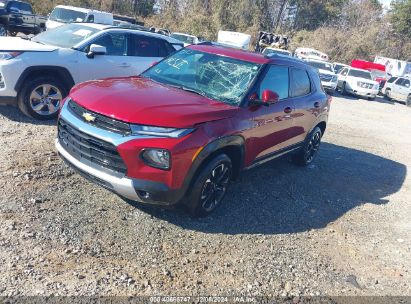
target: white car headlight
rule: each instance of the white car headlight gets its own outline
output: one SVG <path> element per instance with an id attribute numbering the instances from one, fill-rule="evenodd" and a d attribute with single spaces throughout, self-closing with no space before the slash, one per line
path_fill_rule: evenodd
<path id="1" fill-rule="evenodd" d="M 150 126 L 136 125 L 131 125 L 132 136 L 133 135 L 140 135 L 149 136 L 160 137 L 179 138 L 187 135 L 194 131 L 194 129 L 189 129 L 167 128 Z"/>
<path id="2" fill-rule="evenodd" d="M 0 61 L 3 61 L 12 59 L 22 54 L 22 52 L 0 52 Z"/>

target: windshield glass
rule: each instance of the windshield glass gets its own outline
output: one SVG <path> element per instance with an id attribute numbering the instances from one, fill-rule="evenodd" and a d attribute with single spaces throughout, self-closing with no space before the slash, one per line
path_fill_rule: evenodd
<path id="1" fill-rule="evenodd" d="M 193 44 L 195 43 L 195 39 L 194 37 L 178 34 L 173 33 L 171 36 L 171 37 L 181 41 L 188 44 Z"/>
<path id="2" fill-rule="evenodd" d="M 52 12 L 49 17 L 49 19 L 54 21 L 66 23 L 79 22 L 84 22 L 87 14 L 86 13 L 68 9 L 56 7 Z"/>
<path id="3" fill-rule="evenodd" d="M 153 67 L 141 75 L 144 77 L 149 78 L 157 82 L 167 85 L 175 86 L 201 94 L 209 98 L 223 102 L 232 105 L 239 105 L 243 97 L 260 70 L 261 65 L 257 64 L 221 56 L 188 49 L 184 49 Z"/>
<path id="4" fill-rule="evenodd" d="M 312 61 L 308 61 L 307 63 L 311 66 L 317 69 L 328 70 L 326 71 L 334 72 L 332 64 L 324 62 Z"/>
<path id="5" fill-rule="evenodd" d="M 372 80 L 371 73 L 367 71 L 354 70 L 350 70 L 348 74 L 348 76 L 356 77 L 361 78 Z"/>
<path id="6" fill-rule="evenodd" d="M 276 50 L 270 49 L 266 48 L 265 50 L 264 48 L 263 54 L 267 55 L 274 54 L 286 55 L 290 56 L 290 53 L 286 52 L 288 51 Z"/>
<path id="7" fill-rule="evenodd" d="M 45 44 L 66 48 L 70 48 L 81 42 L 89 37 L 95 33 L 99 31 L 99 29 L 79 24 L 69 24 L 50 30 L 44 32 L 34 37 L 31 41 L 39 42 Z"/>

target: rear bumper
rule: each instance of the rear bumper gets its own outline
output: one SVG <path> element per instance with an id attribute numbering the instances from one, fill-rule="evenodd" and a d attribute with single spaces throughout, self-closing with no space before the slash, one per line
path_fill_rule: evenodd
<path id="1" fill-rule="evenodd" d="M 125 176 L 121 177 L 112 175 L 102 171 L 97 165 L 91 166 L 79 161 L 68 153 L 62 146 L 57 139 L 56 142 L 56 147 L 63 160 L 71 167 L 81 175 L 90 181 L 99 185 L 125 198 L 142 203 L 167 206 L 174 205 L 180 202 L 184 195 L 184 191 L 181 189 L 169 189 L 167 185 L 160 183 L 146 180 L 129 178 Z"/>

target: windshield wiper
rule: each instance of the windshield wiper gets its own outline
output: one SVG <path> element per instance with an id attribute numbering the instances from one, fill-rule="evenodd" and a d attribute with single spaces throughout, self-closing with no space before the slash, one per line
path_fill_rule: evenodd
<path id="1" fill-rule="evenodd" d="M 201 91 L 202 90 L 197 90 L 190 88 L 184 86 L 171 84 L 166 84 L 169 86 L 189 92 L 205 97 L 206 97 L 206 96 L 205 92 Z"/>

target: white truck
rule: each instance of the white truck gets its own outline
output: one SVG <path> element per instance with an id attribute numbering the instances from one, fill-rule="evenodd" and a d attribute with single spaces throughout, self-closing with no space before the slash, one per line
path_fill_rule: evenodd
<path id="1" fill-rule="evenodd" d="M 71 6 L 57 5 L 53 10 L 48 19 L 46 23 L 46 29 L 52 29 L 68 23 L 94 23 L 108 25 L 113 25 L 114 19 L 111 13 L 88 9 Z"/>
<path id="2" fill-rule="evenodd" d="M 246 34 L 237 32 L 227 31 L 219 31 L 218 34 L 218 38 L 217 42 L 223 45 L 245 50 L 249 50 L 250 46 L 251 39 L 251 35 Z"/>
<path id="3" fill-rule="evenodd" d="M 402 77 L 406 76 L 411 77 L 411 62 L 404 61 L 385 57 L 380 56 L 376 56 L 374 63 L 383 64 L 386 68 L 386 73 L 392 76 L 401 77 Z"/>

